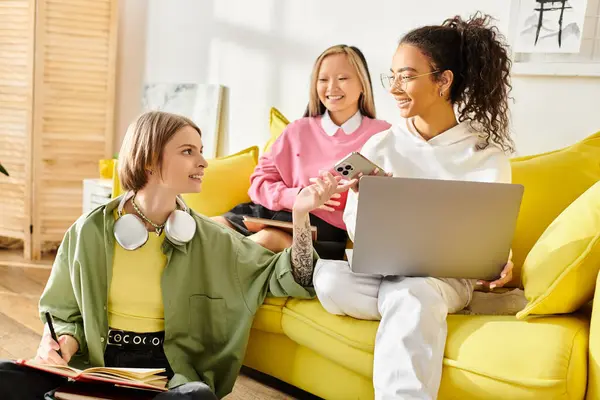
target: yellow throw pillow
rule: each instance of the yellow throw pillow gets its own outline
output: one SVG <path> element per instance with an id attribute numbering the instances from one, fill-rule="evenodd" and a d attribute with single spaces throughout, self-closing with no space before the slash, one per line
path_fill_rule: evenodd
<path id="1" fill-rule="evenodd" d="M 103 160 L 99 160 L 99 168 L 100 178 L 105 179 L 112 179 L 113 176 L 114 164 L 116 160 L 114 159 L 101 159 Z"/>
<path id="2" fill-rule="evenodd" d="M 280 111 L 273 107 L 272 107 L 270 111 L 269 127 L 271 136 L 268 141 L 265 145 L 263 149 L 263 153 L 267 152 L 271 147 L 284 130 L 289 123 L 287 119 Z"/>
<path id="3" fill-rule="evenodd" d="M 513 182 L 524 185 L 525 191 L 516 228 L 513 244 L 513 260 L 515 267 L 513 285 L 520 286 L 520 270 L 527 255 L 544 231 L 556 217 L 576 199 L 596 182 L 600 179 L 600 132 L 599 132 L 569 147 L 552 152 L 531 156 L 511 159 Z"/>
<path id="4" fill-rule="evenodd" d="M 208 167 L 205 171 L 201 193 L 184 194 L 183 197 L 189 207 L 201 214 L 211 217 L 221 215 L 240 203 L 249 202 L 248 190 L 250 186 L 250 176 L 257 165 L 259 149 L 256 145 L 229 156 L 208 160 Z"/>
<path id="5" fill-rule="evenodd" d="M 523 281 L 526 299 L 530 302 L 522 311 L 517 314 L 517 318 L 523 319 L 532 314 L 557 314 L 574 312 L 587 302 L 592 299 L 597 276 L 600 269 L 600 182 L 597 182 L 559 215 L 549 226 L 528 254 L 523 267 Z"/>

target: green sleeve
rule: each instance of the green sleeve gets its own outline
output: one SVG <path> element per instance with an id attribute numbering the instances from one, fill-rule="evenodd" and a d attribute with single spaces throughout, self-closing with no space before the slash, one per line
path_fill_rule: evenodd
<path id="1" fill-rule="evenodd" d="M 76 355 L 82 356 L 87 353 L 87 349 L 83 327 L 83 321 L 80 308 L 74 290 L 74 284 L 78 285 L 79 268 L 74 268 L 73 254 L 76 243 L 76 229 L 73 225 L 66 234 L 57 252 L 50 276 L 39 302 L 39 306 L 40 316 L 43 322 L 46 323 L 45 312 L 49 312 L 53 316 L 54 328 L 58 338 L 62 335 L 69 335 L 75 338 L 79 344 L 79 350 Z"/>
<path id="2" fill-rule="evenodd" d="M 245 238 L 238 241 L 236 261 L 236 271 L 244 298 L 249 309 L 253 314 L 263 302 L 268 292 L 277 297 L 313 298 L 315 294 L 313 287 L 303 287 L 294 280 L 291 264 L 291 249 L 287 249 L 280 253 L 275 254 L 259 245 L 249 239 Z M 313 252 L 313 263 L 318 259 L 317 253 Z"/>

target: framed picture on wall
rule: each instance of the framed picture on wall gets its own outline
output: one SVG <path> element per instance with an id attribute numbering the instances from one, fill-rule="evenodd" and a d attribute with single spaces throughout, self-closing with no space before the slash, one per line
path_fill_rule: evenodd
<path id="1" fill-rule="evenodd" d="M 220 123 L 222 107 L 223 86 L 211 84 L 177 83 L 148 83 L 144 86 L 142 98 L 142 111 L 159 110 L 179 114 L 189 118 L 198 125 L 202 132 L 202 139 L 204 147 L 204 154 L 207 159 L 218 157 L 217 151 L 220 134 Z"/>
<path id="2" fill-rule="evenodd" d="M 512 0 L 509 29 L 509 39 L 513 53 L 513 75 L 593 76 L 600 76 L 600 0 Z"/>

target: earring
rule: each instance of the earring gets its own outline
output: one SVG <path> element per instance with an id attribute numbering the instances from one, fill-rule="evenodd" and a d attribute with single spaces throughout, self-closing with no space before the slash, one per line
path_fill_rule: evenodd
<path id="1" fill-rule="evenodd" d="M 441 89 L 439 93 L 440 97 L 443 97 L 443 92 Z"/>

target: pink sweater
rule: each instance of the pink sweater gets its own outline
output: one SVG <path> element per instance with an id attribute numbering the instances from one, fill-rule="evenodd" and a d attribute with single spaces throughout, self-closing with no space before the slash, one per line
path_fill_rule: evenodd
<path id="1" fill-rule="evenodd" d="M 366 142 L 375 134 L 388 129 L 391 125 L 384 121 L 373 119 L 363 116 L 362 122 L 359 128 L 349 135 L 340 129 L 332 136 L 328 136 L 323 130 L 321 124 L 321 117 L 310 117 L 300 119 L 289 124 L 285 130 L 273 145 L 270 151 L 264 154 L 261 158 L 251 177 L 251 186 L 249 190 L 249 195 L 252 201 L 274 211 L 284 210 L 291 211 L 297 194 L 302 188 L 311 184 L 309 179 L 318 176 L 320 170 L 331 170 L 336 163 L 353 151 L 359 151 Z M 347 193 L 343 193 L 342 206 L 331 212 L 317 209 L 312 214 L 341 229 L 346 229 L 342 218 L 344 205 Z"/>

